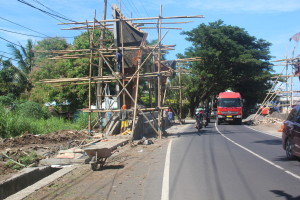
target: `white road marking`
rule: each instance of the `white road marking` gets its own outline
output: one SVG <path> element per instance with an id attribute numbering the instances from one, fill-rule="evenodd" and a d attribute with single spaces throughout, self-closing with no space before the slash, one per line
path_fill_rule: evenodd
<path id="1" fill-rule="evenodd" d="M 258 132 L 272 136 L 279 138 L 281 138 L 281 136 L 279 136 L 272 134 L 260 131 L 257 130 L 248 126 L 244 125 L 246 127 L 257 132 Z"/>
<path id="2" fill-rule="evenodd" d="M 170 168 L 170 164 L 171 150 L 172 140 L 171 140 L 168 145 L 166 155 L 164 170 L 162 186 L 162 191 L 161 200 L 169 200 L 169 180 Z"/>
<path id="3" fill-rule="evenodd" d="M 225 138 L 234 144 L 250 153 L 255 156 L 266 162 L 275 167 L 294 177 L 299 180 L 300 180 L 300 176 L 297 175 L 291 172 L 276 164 L 259 155 L 247 148 L 237 143 L 226 136 L 220 132 L 218 128 L 217 127 L 216 123 L 215 122 L 215 127 L 218 132 Z"/>

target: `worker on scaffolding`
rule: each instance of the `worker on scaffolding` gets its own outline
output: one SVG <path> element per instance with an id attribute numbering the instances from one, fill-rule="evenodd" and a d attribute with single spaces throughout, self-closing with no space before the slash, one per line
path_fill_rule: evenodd
<path id="1" fill-rule="evenodd" d="M 121 109 L 120 113 L 119 114 L 119 118 L 121 122 L 121 127 L 120 132 L 121 134 L 126 131 L 126 130 L 128 127 L 129 111 L 128 112 L 125 104 L 124 104 Z"/>
<path id="2" fill-rule="evenodd" d="M 116 53 L 115 58 L 116 70 L 116 74 L 120 76 L 122 67 L 122 55 L 120 50 L 117 50 Z"/>

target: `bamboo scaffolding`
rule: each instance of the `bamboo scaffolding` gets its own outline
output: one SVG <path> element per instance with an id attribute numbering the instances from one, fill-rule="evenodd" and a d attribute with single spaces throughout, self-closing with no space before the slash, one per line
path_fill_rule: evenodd
<path id="1" fill-rule="evenodd" d="M 90 77 L 74 78 L 70 78 L 52 79 L 47 79 L 41 80 L 37 83 L 59 83 L 72 82 L 89 81 L 90 79 L 93 81 L 111 80 L 116 80 L 116 78 L 112 76 L 103 76 L 101 77 Z M 161 75 L 166 76 L 172 76 L 172 72 L 168 71 L 161 71 L 161 73 L 159 74 L 154 72 L 152 73 L 146 73 L 139 75 L 142 78 L 146 78 L 157 77 Z M 125 76 L 124 79 L 127 80 L 132 81 L 130 80 L 131 78 L 135 78 L 138 76 L 136 75 L 132 76 Z"/>
<path id="2" fill-rule="evenodd" d="M 173 27 L 162 27 L 162 24 L 183 24 L 192 22 L 193 21 L 177 22 L 163 22 L 161 20 L 191 18 L 203 18 L 203 15 L 187 16 L 182 16 L 162 17 L 162 5 L 160 8 L 160 13 L 158 17 L 138 18 L 125 18 L 119 9 L 114 6 L 114 9 L 118 10 L 120 19 L 107 19 L 104 16 L 101 21 L 96 19 L 96 11 L 95 13 L 93 21 L 78 22 L 70 23 L 62 23 L 59 25 L 79 25 L 79 26 L 62 30 L 87 30 L 89 34 L 89 49 L 71 50 L 37 51 L 39 53 L 49 53 L 58 54 L 49 59 L 69 59 L 88 58 L 90 63 L 89 66 L 89 77 L 73 78 L 45 79 L 40 81 L 39 83 L 62 84 L 58 86 L 83 85 L 89 85 L 89 108 L 82 111 L 90 113 L 89 114 L 88 130 L 91 131 L 91 113 L 94 112 L 100 113 L 111 112 L 115 113 L 121 111 L 111 109 L 114 99 L 110 104 L 108 109 L 102 109 L 101 104 L 103 97 L 114 97 L 118 99 L 122 94 L 124 104 L 125 100 L 125 94 L 133 102 L 134 106 L 133 110 L 134 114 L 133 125 L 132 129 L 134 132 L 135 117 L 139 111 L 160 138 L 162 137 L 162 110 L 168 108 L 163 106 L 165 97 L 162 100 L 162 77 L 170 77 L 176 71 L 170 68 L 166 71 L 161 68 L 162 61 L 161 58 L 165 51 L 174 50 L 175 45 L 162 45 L 161 42 L 168 32 L 162 37 L 162 29 L 170 29 L 181 30 L 181 28 Z M 108 59 L 114 57 L 112 53 L 117 50 L 122 50 L 122 55 L 124 55 L 124 51 L 131 50 L 138 50 L 148 52 L 148 54 L 144 60 L 139 59 L 137 68 L 134 73 L 129 76 L 123 76 L 121 79 L 115 72 Z M 147 46 L 143 44 L 140 46 L 124 46 L 124 38 L 122 26 L 124 22 L 128 23 L 135 29 L 142 32 L 142 29 L 157 29 L 158 33 L 158 43 L 154 46 Z M 149 80 L 149 95 L 151 95 L 151 82 L 157 81 L 157 106 L 149 108 L 141 108 L 137 103 L 138 91 L 138 87 L 142 78 Z M 112 28 L 114 22 L 120 22 L 121 30 L 121 47 L 113 48 L 104 48 L 103 42 L 112 40 L 105 40 L 105 37 L 101 37 L 108 31 L 115 30 L 115 26 Z M 111 82 L 116 82 L 121 88 L 119 92 L 117 89 L 117 95 L 102 95 L 103 87 L 101 83 L 109 83 Z M 153 61 L 157 64 L 158 69 L 151 72 L 142 72 L 141 70 L 146 62 L 152 55 L 157 59 Z M 97 84 L 97 109 L 91 109 L 92 104 L 91 99 L 92 84 Z M 157 122 L 154 118 L 152 123 L 145 114 L 144 111 L 158 111 L 158 117 L 157 121 L 158 129 L 152 124 Z M 135 87 L 136 89 L 134 99 L 131 93 L 130 94 L 126 87 L 135 80 Z M 103 34 L 94 42 L 94 29 L 101 29 Z M 104 63 L 113 75 L 103 76 L 103 65 Z M 92 67 L 98 67 L 98 77 L 92 75 Z M 196 61 L 197 57 L 192 59 L 178 60 L 176 62 L 187 62 Z M 142 21 L 145 20 L 156 20 L 156 22 L 137 22 L 133 23 L 133 21 Z M 122 74 L 124 75 L 124 60 L 122 61 Z M 144 27 L 144 25 L 150 25 L 152 24 L 157 26 L 155 27 Z M 98 64 L 93 63 L 97 57 L 99 60 Z M 98 114 L 98 118 L 102 119 L 102 114 Z M 182 89 L 183 87 L 179 85 L 178 89 Z M 99 125 L 101 120 L 96 120 Z M 179 70 L 179 73 L 183 73 L 183 70 Z M 164 88 L 166 94 L 167 87 Z M 181 109 L 179 118 L 181 119 Z M 106 4 L 108 0 L 104 0 Z M 105 8 L 105 14 L 106 12 L 106 5 Z"/>
<path id="3" fill-rule="evenodd" d="M 84 52 L 89 53 L 91 49 L 82 49 L 78 50 L 39 50 L 34 52 L 41 53 L 45 53 L 62 54 L 75 53 L 80 52 Z M 140 46 L 123 47 L 123 48 L 124 50 L 137 50 L 141 49 L 143 50 L 152 49 L 150 50 L 157 48 L 154 46 L 148 46 L 144 45 L 139 47 Z M 110 53 L 119 49 L 121 49 L 122 47 L 117 47 L 119 48 L 91 48 L 95 51 L 101 51 L 102 54 L 109 53 L 110 51 Z M 162 50 L 168 50 L 173 47 L 176 47 L 176 45 L 161 45 Z M 76 53 L 75 55 L 77 55 Z"/>
<path id="4" fill-rule="evenodd" d="M 101 54 L 99 55 L 102 55 L 103 60 L 104 60 L 111 71 L 119 83 L 123 88 L 122 90 L 124 90 L 127 94 L 130 99 L 134 102 L 134 99 L 133 98 L 126 88 L 126 86 L 124 86 L 116 74 L 113 70 L 109 63 L 107 61 L 105 57 Z M 143 111 L 140 110 L 143 115 L 145 118 L 149 123 L 154 131 L 159 135 L 159 133 L 155 128 L 148 118 L 143 112 Z M 141 107 L 137 105 L 139 109 Z M 119 94 L 122 92 L 121 90 Z"/>

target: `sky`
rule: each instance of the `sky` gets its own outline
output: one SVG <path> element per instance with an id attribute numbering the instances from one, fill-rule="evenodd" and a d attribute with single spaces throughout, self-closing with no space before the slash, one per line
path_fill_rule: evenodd
<path id="1" fill-rule="evenodd" d="M 111 4 L 117 4 L 127 18 L 134 17 L 151 17 L 158 16 L 160 12 L 160 5 L 162 5 L 162 16 L 166 17 L 173 16 L 181 16 L 204 15 L 205 18 L 189 19 L 181 19 L 165 20 L 165 22 L 172 21 L 193 21 L 192 23 L 176 25 L 163 25 L 170 27 L 179 27 L 183 30 L 169 30 L 165 38 L 162 43 L 168 45 L 175 44 L 176 48 L 167 55 L 167 59 L 176 59 L 176 53 L 184 53 L 185 49 L 191 46 L 191 43 L 187 42 L 184 35 L 180 34 L 183 31 L 189 31 L 203 23 L 207 24 L 222 19 L 226 25 L 237 26 L 244 29 L 252 36 L 272 43 L 270 50 L 274 60 L 292 57 L 292 49 L 298 44 L 294 41 L 289 41 L 289 38 L 300 31 L 300 0 L 187 0 L 183 1 L 177 0 L 108 0 L 107 18 L 112 20 L 111 11 Z M 11 57 L 10 51 L 7 47 L 8 41 L 18 44 L 25 45 L 28 38 L 32 39 L 35 43 L 47 36 L 53 37 L 57 36 L 62 37 L 66 37 L 67 42 L 72 43 L 73 37 L 79 35 L 81 31 L 60 30 L 64 28 L 70 27 L 57 24 L 68 21 L 58 18 L 56 19 L 40 11 L 25 4 L 28 3 L 36 7 L 49 12 L 55 12 L 59 15 L 75 21 L 92 21 L 96 11 L 96 18 L 100 20 L 102 16 L 104 0 L 8 0 L 1 0 L 0 6 L 1 10 L 0 17 L 0 55 Z M 157 30 L 144 30 L 149 33 L 148 40 L 157 39 Z M 300 46 L 295 48 L 295 56 L 300 54 Z M 281 71 L 282 67 L 276 65 L 274 68 L 276 72 Z M 17 34 L 11 32 L 16 32 L 29 35 L 40 36 L 36 37 Z M 162 30 L 163 36 L 168 30 Z M 15 24 L 17 24 L 24 26 L 22 27 Z"/>

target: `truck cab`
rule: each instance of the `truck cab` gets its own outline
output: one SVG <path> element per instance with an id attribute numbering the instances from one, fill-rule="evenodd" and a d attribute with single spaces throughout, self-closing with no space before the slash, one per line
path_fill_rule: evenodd
<path id="1" fill-rule="evenodd" d="M 237 92 L 227 91 L 219 94 L 217 100 L 217 124 L 219 125 L 223 122 L 227 121 L 229 122 L 233 122 L 236 124 L 241 125 L 242 123 L 242 99 L 240 93 Z"/>

